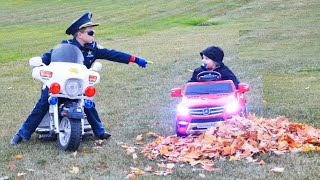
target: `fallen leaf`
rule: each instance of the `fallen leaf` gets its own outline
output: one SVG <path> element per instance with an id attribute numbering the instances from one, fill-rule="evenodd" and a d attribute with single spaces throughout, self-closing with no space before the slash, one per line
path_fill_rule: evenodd
<path id="1" fill-rule="evenodd" d="M 78 174 L 79 172 L 79 168 L 74 166 L 71 168 L 73 169 L 68 171 L 73 174 Z"/>
<path id="2" fill-rule="evenodd" d="M 105 162 L 101 162 L 96 164 L 96 169 L 100 169 L 99 170 L 103 169 L 107 169 L 108 168 L 108 164 Z"/>
<path id="3" fill-rule="evenodd" d="M 262 160 L 257 163 L 259 165 L 265 165 L 266 163 Z"/>
<path id="4" fill-rule="evenodd" d="M 84 146 L 81 150 L 82 153 L 92 153 L 91 149 L 88 147 Z"/>
<path id="5" fill-rule="evenodd" d="M 283 168 L 276 167 L 272 169 L 268 172 L 273 172 L 280 173 L 284 172 L 284 168 Z"/>
<path id="6" fill-rule="evenodd" d="M 103 140 L 99 139 L 100 140 L 96 140 L 94 144 L 96 146 L 101 146 L 106 142 L 103 138 Z"/>
<path id="7" fill-rule="evenodd" d="M 215 165 L 211 164 L 203 164 L 202 168 L 206 170 L 207 171 L 216 171 L 219 169 L 213 166 Z"/>
<path id="8" fill-rule="evenodd" d="M 137 154 L 135 153 L 133 153 L 132 156 L 133 160 L 137 160 L 138 158 Z"/>
<path id="9" fill-rule="evenodd" d="M 143 137 L 142 136 L 144 135 L 141 134 L 136 137 L 136 141 L 142 141 Z"/>
<path id="10" fill-rule="evenodd" d="M 168 174 L 172 174 L 172 171 L 156 171 L 152 174 L 160 176 L 167 176 Z"/>
<path id="11" fill-rule="evenodd" d="M 75 159 L 77 155 L 77 151 L 76 151 L 72 153 L 72 154 Z"/>
<path id="12" fill-rule="evenodd" d="M 131 168 L 131 173 L 133 173 L 137 175 L 141 175 L 144 174 L 144 170 L 143 172 L 140 168 L 133 167 L 129 167 Z"/>
<path id="13" fill-rule="evenodd" d="M 151 137 L 158 137 L 158 135 L 156 133 L 152 132 L 148 132 L 147 135 Z"/>
<path id="14" fill-rule="evenodd" d="M 16 155 L 15 157 L 16 159 L 20 159 L 25 158 L 21 155 Z"/>
<path id="15" fill-rule="evenodd" d="M 134 173 L 130 173 L 125 177 L 128 178 L 133 179 L 133 180 L 137 179 L 137 177 Z"/>
<path id="16" fill-rule="evenodd" d="M 175 166 L 176 165 L 172 163 L 168 163 L 167 165 L 166 163 L 166 168 L 171 169 L 173 169 Z"/>
<path id="17" fill-rule="evenodd" d="M 136 148 L 134 147 L 128 147 L 126 151 L 127 153 L 127 155 L 129 155 L 133 153 L 133 151 L 134 153 Z"/>
<path id="18" fill-rule="evenodd" d="M 169 147 L 164 146 L 166 147 L 162 147 L 159 151 L 161 155 L 168 154 L 169 153 L 168 148 Z"/>
<path id="19" fill-rule="evenodd" d="M 230 161 L 235 161 L 239 160 L 239 158 L 234 156 L 230 156 L 229 162 Z"/>
<path id="20" fill-rule="evenodd" d="M 157 163 L 158 167 L 163 168 L 167 167 L 166 166 L 163 162 L 161 164 Z"/>
<path id="21" fill-rule="evenodd" d="M 9 168 L 13 168 L 16 167 L 14 163 L 13 162 L 9 162 L 8 165 Z"/>
<path id="22" fill-rule="evenodd" d="M 148 166 L 144 168 L 144 171 L 148 172 L 152 172 L 153 170 L 154 169 L 150 166 Z"/>
<path id="23" fill-rule="evenodd" d="M 25 176 L 27 174 L 23 172 L 17 174 L 18 177 Z"/>

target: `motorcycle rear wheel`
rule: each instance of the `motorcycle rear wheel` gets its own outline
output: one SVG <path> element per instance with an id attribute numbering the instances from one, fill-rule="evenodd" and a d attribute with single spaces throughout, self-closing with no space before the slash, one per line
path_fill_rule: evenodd
<path id="1" fill-rule="evenodd" d="M 60 132 L 61 133 L 58 133 L 57 143 L 60 149 L 66 151 L 76 151 L 78 148 L 80 144 L 82 131 L 81 126 L 81 120 L 79 119 L 70 119 L 66 117 L 64 117 L 61 121 L 59 126 Z"/>

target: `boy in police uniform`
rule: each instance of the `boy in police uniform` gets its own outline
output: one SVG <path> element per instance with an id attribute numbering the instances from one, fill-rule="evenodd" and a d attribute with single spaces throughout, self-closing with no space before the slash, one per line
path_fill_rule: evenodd
<path id="1" fill-rule="evenodd" d="M 221 75 L 221 80 L 232 80 L 237 89 L 238 87 L 239 81 L 232 71 L 222 62 L 224 57 L 224 53 L 222 49 L 220 47 L 216 46 L 212 46 L 207 48 L 201 52 L 200 53 L 202 60 L 202 64 L 200 68 L 195 69 L 191 78 L 188 82 L 197 82 L 197 75 L 202 72 L 205 71 L 216 71 L 220 73 Z"/>
<path id="2" fill-rule="evenodd" d="M 96 59 L 104 59 L 116 62 L 128 64 L 130 62 L 138 64 L 139 66 L 145 68 L 148 62 L 142 58 L 136 57 L 126 53 L 111 49 L 107 49 L 97 44 L 94 40 L 95 32 L 94 27 L 99 25 L 91 21 L 92 15 L 90 12 L 86 12 L 72 23 L 68 29 L 66 30 L 66 34 L 73 35 L 74 38 L 69 40 L 64 40 L 60 43 L 68 43 L 72 44 L 76 46 L 82 51 L 84 58 L 84 65 L 89 69 Z M 48 97 L 49 91 L 48 87 L 42 90 L 41 96 L 39 100 L 31 113 L 22 125 L 17 134 L 11 139 L 10 144 L 15 145 L 19 143 L 23 140 L 29 140 L 32 134 L 36 129 L 45 115 L 49 108 Z M 84 110 L 87 116 L 87 120 L 92 127 L 94 133 L 97 138 L 102 139 L 107 139 L 111 136 L 104 128 L 94 105 L 93 107 L 88 109 L 86 107 Z M 50 51 L 42 55 L 42 60 L 44 64 L 49 65 L 51 61 L 51 51 Z"/>

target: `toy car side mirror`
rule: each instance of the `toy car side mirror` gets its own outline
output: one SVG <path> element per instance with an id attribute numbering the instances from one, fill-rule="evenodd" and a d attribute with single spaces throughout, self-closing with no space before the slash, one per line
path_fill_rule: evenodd
<path id="1" fill-rule="evenodd" d="M 238 91 L 241 93 L 249 92 L 250 90 L 249 85 L 245 83 L 242 83 L 238 84 Z"/>
<path id="2" fill-rule="evenodd" d="M 182 92 L 181 88 L 175 88 L 171 90 L 171 97 L 182 97 Z"/>
<path id="3" fill-rule="evenodd" d="M 95 62 L 90 69 L 96 72 L 99 72 L 102 68 L 102 64 L 98 62 Z"/>
<path id="4" fill-rule="evenodd" d="M 42 58 L 40 57 L 32 57 L 29 61 L 29 65 L 32 67 L 37 67 L 43 65 Z"/>

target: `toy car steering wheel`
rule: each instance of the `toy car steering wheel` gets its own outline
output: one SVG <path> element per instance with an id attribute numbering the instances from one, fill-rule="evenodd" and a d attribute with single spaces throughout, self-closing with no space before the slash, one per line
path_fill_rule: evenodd
<path id="1" fill-rule="evenodd" d="M 198 83 L 199 82 L 210 81 L 214 81 L 222 79 L 221 78 L 221 74 L 219 72 L 215 71 L 204 71 L 200 73 L 197 76 Z"/>

